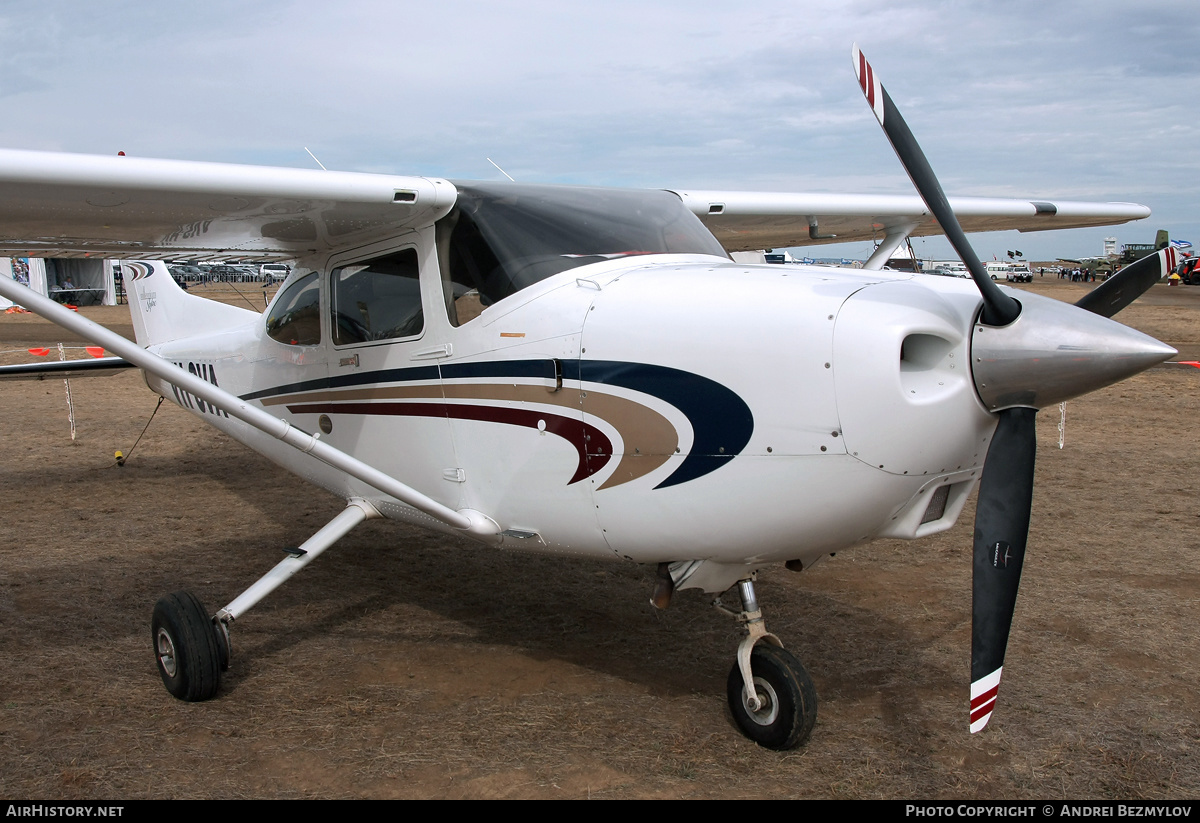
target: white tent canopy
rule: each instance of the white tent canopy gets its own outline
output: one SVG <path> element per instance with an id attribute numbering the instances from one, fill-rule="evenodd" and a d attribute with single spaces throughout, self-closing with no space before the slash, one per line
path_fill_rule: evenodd
<path id="1" fill-rule="evenodd" d="M 52 259 L 28 258 L 29 285 L 34 291 L 60 302 L 76 305 L 116 305 L 116 292 L 113 260 L 65 258 Z M 0 275 L 12 276 L 12 260 L 0 257 Z"/>

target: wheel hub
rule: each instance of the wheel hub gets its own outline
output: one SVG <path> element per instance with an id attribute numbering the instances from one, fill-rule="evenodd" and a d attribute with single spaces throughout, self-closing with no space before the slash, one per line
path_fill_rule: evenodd
<path id="1" fill-rule="evenodd" d="M 158 659 L 163 670 L 170 677 L 175 677 L 177 672 L 176 652 L 173 640 L 165 628 L 159 628 L 156 640 Z"/>
<path id="2" fill-rule="evenodd" d="M 759 705 L 757 709 L 753 707 L 751 698 L 743 688 L 743 704 L 750 719 L 758 725 L 768 726 L 775 722 L 778 716 L 779 706 L 778 696 L 773 688 L 764 678 L 755 676 L 753 680 L 758 699 Z"/>

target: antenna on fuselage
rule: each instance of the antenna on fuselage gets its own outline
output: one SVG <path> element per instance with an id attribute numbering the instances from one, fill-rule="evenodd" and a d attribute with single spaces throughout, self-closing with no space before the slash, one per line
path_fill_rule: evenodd
<path id="1" fill-rule="evenodd" d="M 312 152 L 306 147 L 304 147 L 306 152 L 307 152 L 322 170 L 327 170 L 326 168 Z"/>
<path id="2" fill-rule="evenodd" d="M 513 178 L 499 166 L 490 158 L 486 158 L 489 162 L 507 178 L 512 182 L 515 182 L 515 179 Z"/>

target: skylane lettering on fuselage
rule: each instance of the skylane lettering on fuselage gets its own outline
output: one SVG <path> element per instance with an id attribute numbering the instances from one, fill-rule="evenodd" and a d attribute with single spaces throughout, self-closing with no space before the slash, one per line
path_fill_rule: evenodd
<path id="1" fill-rule="evenodd" d="M 195 410 L 207 414 L 211 414 L 228 418 L 229 414 L 196 396 L 171 384 L 171 388 L 177 403 L 182 407 Z M 181 362 L 175 361 L 175 365 L 208 382 L 215 386 L 219 386 L 213 365 L 208 363 Z"/>

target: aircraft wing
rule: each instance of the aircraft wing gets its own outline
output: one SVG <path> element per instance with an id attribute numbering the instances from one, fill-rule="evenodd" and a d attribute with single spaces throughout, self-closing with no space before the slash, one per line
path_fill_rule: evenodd
<path id="1" fill-rule="evenodd" d="M 0 254 L 9 256 L 253 260 L 295 259 L 371 242 L 438 219 L 452 208 L 457 193 L 450 181 L 434 178 L 92 155 L 0 150 Z M 942 233 L 918 196 L 677 191 L 729 252 L 882 238 L 891 229 L 913 226 L 915 236 Z M 1136 204 L 965 198 L 949 198 L 966 231 L 1020 230 L 1027 231 L 1116 224 L 1149 216 L 1149 209 Z"/>
<path id="2" fill-rule="evenodd" d="M 133 364 L 119 357 L 103 357 L 74 360 L 26 363 L 0 366 L 0 380 L 22 379 L 27 380 L 43 380 L 53 378 L 74 378 L 88 376 L 108 376 L 133 367 Z"/>
<path id="3" fill-rule="evenodd" d="M 943 233 L 919 196 L 898 195 L 812 194 L 676 190 L 687 206 L 701 219 L 728 251 L 740 251 L 883 239 L 890 230 L 914 226 L 911 236 L 939 235 Z M 948 197 L 949 202 L 965 232 L 1016 230 L 1024 232 L 1120 224 L 1150 216 L 1149 208 L 1140 204 L 967 197 Z"/>
<path id="4" fill-rule="evenodd" d="M 445 214 L 455 202 L 455 188 L 447 181 L 431 178 L 91 155 L 0 150 L 0 253 L 10 256 L 55 257 L 88 256 L 114 258 L 279 260 L 298 258 L 396 233 L 406 227 L 424 224 Z"/>

